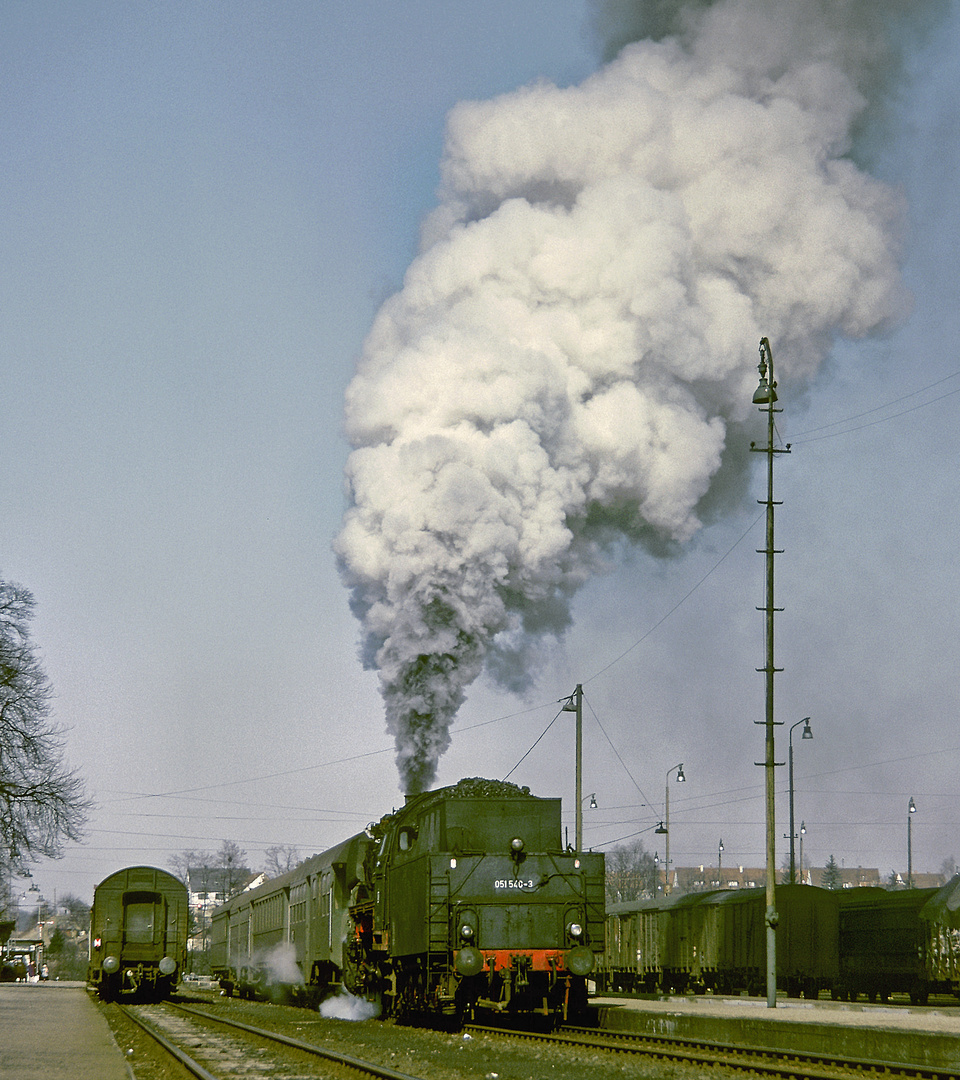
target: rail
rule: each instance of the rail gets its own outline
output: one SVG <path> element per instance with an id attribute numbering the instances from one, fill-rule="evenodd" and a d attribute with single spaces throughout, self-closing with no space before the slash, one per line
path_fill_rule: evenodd
<path id="1" fill-rule="evenodd" d="M 849 1080 L 851 1074 L 875 1073 L 889 1080 L 902 1076 L 917 1080 L 957 1080 L 957 1069 L 920 1066 L 903 1062 L 875 1061 L 860 1061 L 840 1056 L 797 1052 L 695 1040 L 683 1037 L 627 1032 L 610 1032 L 589 1028 L 564 1027 L 559 1032 L 552 1032 L 467 1025 L 464 1030 L 471 1034 L 539 1041 L 553 1045 L 565 1045 L 578 1049 L 587 1049 L 648 1056 L 661 1061 L 691 1065 L 723 1067 L 760 1076 L 801 1078 L 805 1080 Z"/>
<path id="2" fill-rule="evenodd" d="M 166 1001 L 160 1007 L 231 1029 L 296 1050 L 379 1080 L 422 1080 L 377 1063 L 370 1062 L 279 1033 L 215 1015 L 202 1010 Z M 119 1011 L 143 1030 L 195 1077 L 199 1080 L 224 1080 L 223 1074 L 219 1075 L 212 1073 L 169 1039 L 155 1024 L 146 1021 L 134 1011 L 135 1007 L 118 1005 Z"/>

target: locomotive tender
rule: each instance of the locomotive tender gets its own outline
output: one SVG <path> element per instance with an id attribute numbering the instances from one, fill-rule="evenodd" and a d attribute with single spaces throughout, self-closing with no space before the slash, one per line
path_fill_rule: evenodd
<path id="1" fill-rule="evenodd" d="M 941 889 L 892 891 L 876 888 L 856 888 L 833 891 L 805 885 L 777 885 L 777 987 L 791 996 L 815 998 L 825 990 L 836 1000 L 856 1000 L 861 994 L 874 1001 L 898 992 L 908 994 L 912 1002 L 925 1004 L 931 993 L 960 994 L 960 875 Z M 764 993 L 766 969 L 765 889 L 713 891 L 609 906 L 605 947 L 597 977 L 598 985 L 607 990 L 662 992 Z"/>
<path id="2" fill-rule="evenodd" d="M 96 886 L 90 917 L 89 957 L 87 982 L 106 1001 L 123 996 L 155 1001 L 168 997 L 177 986 L 186 958 L 188 927 L 188 896 L 185 884 L 165 871 L 147 865 L 120 869 Z"/>
<path id="3" fill-rule="evenodd" d="M 288 996 L 313 1003 L 342 988 L 357 996 L 378 1002 L 383 1016 L 428 1012 L 464 1015 L 485 1010 L 567 1017 L 586 1005 L 586 981 L 604 944 L 604 855 L 562 847 L 560 799 L 539 798 L 512 784 L 476 778 L 409 798 L 403 807 L 327 852 L 313 856 L 289 873 L 230 900 L 213 914 L 211 933 L 213 970 L 226 991 L 248 996 Z"/>

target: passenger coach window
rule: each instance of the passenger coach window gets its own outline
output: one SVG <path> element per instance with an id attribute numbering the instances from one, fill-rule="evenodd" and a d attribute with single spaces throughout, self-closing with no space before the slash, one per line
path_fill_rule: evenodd
<path id="1" fill-rule="evenodd" d="M 127 905 L 126 912 L 126 941 L 134 943 L 149 943 L 153 941 L 155 907 L 153 903 L 136 903 Z"/>

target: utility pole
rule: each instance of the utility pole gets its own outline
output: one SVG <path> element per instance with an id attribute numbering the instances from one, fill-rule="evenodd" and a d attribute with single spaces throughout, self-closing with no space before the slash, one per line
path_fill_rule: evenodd
<path id="1" fill-rule="evenodd" d="M 774 447 L 774 414 L 783 410 L 774 408 L 777 399 L 772 352 L 768 338 L 764 337 L 760 341 L 759 385 L 752 402 L 767 412 L 767 444 L 764 449 L 751 442 L 750 451 L 767 453 L 767 498 L 758 502 L 766 505 L 766 547 L 757 551 L 766 556 L 766 589 L 764 610 L 766 651 L 765 666 L 757 670 L 765 672 L 765 719 L 761 722 L 765 727 L 765 761 L 756 763 L 765 767 L 766 874 L 767 1006 L 776 1008 L 776 928 L 778 921 L 775 890 L 776 862 L 775 796 L 774 685 L 774 676 L 779 670 L 774 663 L 774 617 L 777 610 L 774 604 L 774 556 L 779 553 L 775 548 L 774 535 L 774 496 L 774 458 L 777 453 L 790 453 L 789 443 L 785 449 Z"/>

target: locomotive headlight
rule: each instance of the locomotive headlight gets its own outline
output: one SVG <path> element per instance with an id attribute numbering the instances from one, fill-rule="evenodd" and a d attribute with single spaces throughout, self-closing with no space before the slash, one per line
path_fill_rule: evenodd
<path id="1" fill-rule="evenodd" d="M 583 945 L 578 945 L 566 954 L 566 964 L 569 971 L 576 976 L 585 976 L 593 970 L 595 959 L 593 952 L 587 947 Z"/>
<path id="2" fill-rule="evenodd" d="M 572 938 L 577 939 L 581 938 L 583 933 L 583 929 L 582 925 L 576 922 L 571 922 L 567 928 L 568 935 Z"/>
<path id="3" fill-rule="evenodd" d="M 468 923 L 464 923 L 460 928 L 460 936 L 462 940 L 469 941 L 473 939 L 475 932 L 474 927 Z"/>
<path id="4" fill-rule="evenodd" d="M 518 854 L 524 850 L 524 842 L 522 838 L 518 837 L 514 837 L 510 842 L 511 851 Z"/>
<path id="5" fill-rule="evenodd" d="M 102 966 L 103 970 L 109 974 L 112 974 L 118 971 L 120 965 L 119 960 L 116 956 L 108 955 L 104 960 Z"/>
<path id="6" fill-rule="evenodd" d="M 472 946 L 465 946 L 456 953 L 454 963 L 455 970 L 462 976 L 469 977 L 475 976 L 483 970 L 484 964 L 483 955 L 480 950 Z"/>
<path id="7" fill-rule="evenodd" d="M 158 966 L 161 973 L 166 976 L 173 974 L 177 967 L 175 959 L 165 955 L 160 961 Z"/>

